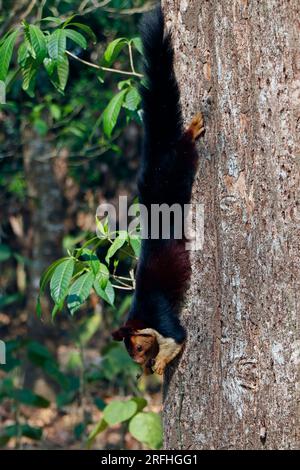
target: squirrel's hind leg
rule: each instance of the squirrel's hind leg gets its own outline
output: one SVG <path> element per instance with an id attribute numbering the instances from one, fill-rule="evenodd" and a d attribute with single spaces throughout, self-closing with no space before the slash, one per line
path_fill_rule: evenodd
<path id="1" fill-rule="evenodd" d="M 190 135 L 191 135 L 193 141 L 194 141 L 205 131 L 203 114 L 199 113 L 194 116 L 194 117 L 185 132 Z"/>

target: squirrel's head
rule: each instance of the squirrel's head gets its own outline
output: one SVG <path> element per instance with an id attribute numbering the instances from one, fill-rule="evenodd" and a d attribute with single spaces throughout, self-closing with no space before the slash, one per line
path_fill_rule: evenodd
<path id="1" fill-rule="evenodd" d="M 123 341 L 131 358 L 137 363 L 143 366 L 151 368 L 151 362 L 157 355 L 159 351 L 159 346 L 155 334 L 148 333 L 144 333 L 142 329 L 136 329 L 128 324 L 125 325 L 112 333 L 113 339 L 117 341 Z"/>

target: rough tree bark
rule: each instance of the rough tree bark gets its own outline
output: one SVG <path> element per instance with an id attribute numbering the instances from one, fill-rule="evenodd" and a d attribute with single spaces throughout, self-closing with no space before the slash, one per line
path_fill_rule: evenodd
<path id="1" fill-rule="evenodd" d="M 300 64 L 299 31 L 300 6 L 298 0 L 235 0 L 229 1 L 165 0 L 163 4 L 167 23 L 173 33 L 176 56 L 176 70 L 181 89 L 184 115 L 187 120 L 199 110 L 205 111 L 206 133 L 199 147 L 201 157 L 199 171 L 193 194 L 194 202 L 204 204 L 205 216 L 204 250 L 192 253 L 193 277 L 182 318 L 188 330 L 188 342 L 181 358 L 167 374 L 164 393 L 165 448 L 202 449 L 244 449 L 265 448 L 278 449 L 299 448 L 299 368 L 300 356 L 299 323 L 299 235 L 297 231 L 299 198 Z"/>

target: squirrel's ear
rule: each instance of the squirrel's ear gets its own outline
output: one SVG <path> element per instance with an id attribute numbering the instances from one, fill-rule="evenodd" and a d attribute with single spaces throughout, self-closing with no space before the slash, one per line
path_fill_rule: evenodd
<path id="1" fill-rule="evenodd" d="M 130 335 L 130 331 L 131 329 L 127 327 L 122 327 L 112 332 L 112 336 L 115 341 L 123 341 L 124 338 L 129 336 Z"/>
<path id="2" fill-rule="evenodd" d="M 122 341 L 124 338 L 124 334 L 121 327 L 120 329 L 119 329 L 114 331 L 113 331 L 111 335 L 112 335 L 112 338 L 116 341 Z"/>

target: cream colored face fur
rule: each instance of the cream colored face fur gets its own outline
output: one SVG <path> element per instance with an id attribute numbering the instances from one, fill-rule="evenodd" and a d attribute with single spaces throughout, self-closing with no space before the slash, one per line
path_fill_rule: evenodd
<path id="1" fill-rule="evenodd" d="M 150 335 L 156 338 L 159 347 L 159 351 L 155 359 L 155 363 L 153 369 L 157 374 L 162 375 L 166 366 L 170 362 L 178 355 L 182 348 L 184 344 L 177 344 L 173 338 L 166 338 L 161 335 L 155 330 L 151 328 L 147 328 L 142 330 L 137 330 L 137 335 Z"/>
<path id="2" fill-rule="evenodd" d="M 128 347 L 128 352 L 135 362 L 143 366 L 147 364 L 154 358 L 158 355 L 159 348 L 156 337 L 151 334 L 143 334 L 138 331 L 130 336 L 130 341 Z"/>

